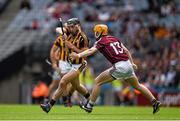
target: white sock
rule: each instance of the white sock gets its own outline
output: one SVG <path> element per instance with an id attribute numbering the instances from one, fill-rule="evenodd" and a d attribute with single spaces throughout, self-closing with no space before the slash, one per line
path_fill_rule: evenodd
<path id="1" fill-rule="evenodd" d="M 95 103 L 90 100 L 87 105 L 88 108 L 92 108 L 93 107 Z"/>

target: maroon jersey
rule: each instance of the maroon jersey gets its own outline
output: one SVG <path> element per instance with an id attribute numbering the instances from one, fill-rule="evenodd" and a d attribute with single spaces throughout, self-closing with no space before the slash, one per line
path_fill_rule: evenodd
<path id="1" fill-rule="evenodd" d="M 122 45 L 120 44 L 122 44 L 120 40 L 112 36 L 105 36 L 101 38 L 95 43 L 95 46 L 109 61 L 113 64 L 120 61 L 124 61 L 128 60 L 128 56 L 127 54 L 122 47 Z"/>

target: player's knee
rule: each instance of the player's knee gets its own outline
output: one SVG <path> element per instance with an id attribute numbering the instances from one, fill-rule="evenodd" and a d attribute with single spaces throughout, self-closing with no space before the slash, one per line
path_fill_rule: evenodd
<path id="1" fill-rule="evenodd" d="M 65 89 L 67 85 L 65 82 L 66 81 L 61 80 L 60 84 L 60 88 Z"/>

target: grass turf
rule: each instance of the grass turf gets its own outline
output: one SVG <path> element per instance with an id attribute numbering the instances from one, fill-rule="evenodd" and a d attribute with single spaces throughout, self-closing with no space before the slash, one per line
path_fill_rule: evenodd
<path id="1" fill-rule="evenodd" d="M 41 108 L 37 105 L 0 105 L 0 120 L 180 120 L 180 108 L 172 108 L 162 107 L 158 113 L 154 115 L 152 113 L 152 108 L 150 107 L 132 107 L 102 106 L 96 106 L 93 111 L 93 112 L 89 114 L 84 111 L 77 106 L 73 106 L 72 108 L 66 108 L 62 106 L 57 105 L 53 107 L 51 111 L 47 114 L 41 110 Z"/>

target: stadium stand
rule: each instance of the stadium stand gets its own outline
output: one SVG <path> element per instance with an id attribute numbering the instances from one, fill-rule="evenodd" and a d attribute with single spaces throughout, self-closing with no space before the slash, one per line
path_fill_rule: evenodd
<path id="1" fill-rule="evenodd" d="M 0 13 L 3 12 L 6 7 L 11 0 L 1 0 L 0 3 Z"/>

